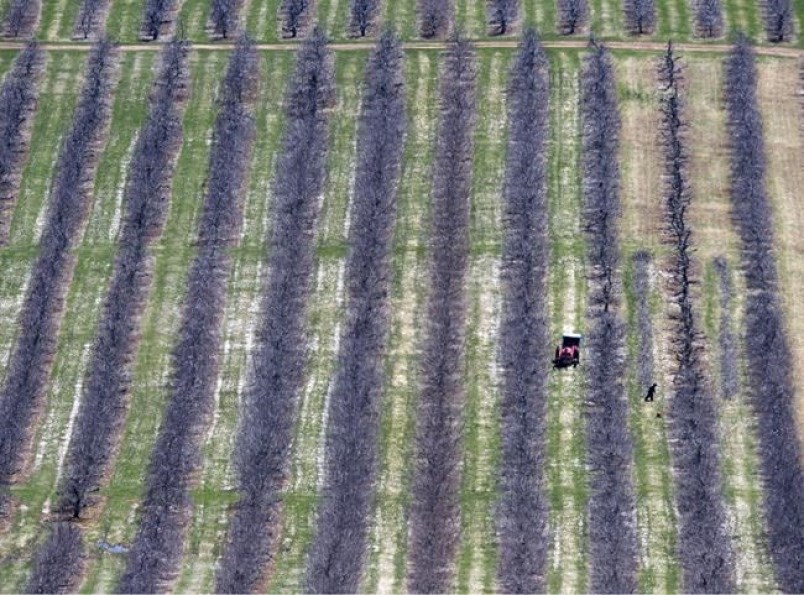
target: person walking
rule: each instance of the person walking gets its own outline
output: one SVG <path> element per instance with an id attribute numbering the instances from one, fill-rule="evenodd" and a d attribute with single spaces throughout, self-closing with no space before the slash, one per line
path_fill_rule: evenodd
<path id="1" fill-rule="evenodd" d="M 655 391 L 657 387 L 657 383 L 653 383 L 648 389 L 648 391 L 645 397 L 645 402 L 653 402 L 654 400 Z"/>

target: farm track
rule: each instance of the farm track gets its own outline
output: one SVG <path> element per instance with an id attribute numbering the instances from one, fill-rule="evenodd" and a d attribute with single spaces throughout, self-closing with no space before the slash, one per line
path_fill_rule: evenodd
<path id="1" fill-rule="evenodd" d="M 645 53 L 659 53 L 666 49 L 666 42 L 637 41 L 605 41 L 606 47 L 614 51 L 625 51 Z M 707 44 L 685 43 L 673 43 L 679 54 L 726 54 L 732 46 L 718 43 Z M 768 46 L 755 46 L 757 56 L 792 58 L 804 58 L 804 49 L 792 47 Z M 543 48 L 550 50 L 585 50 L 588 46 L 587 40 L 568 40 L 566 41 L 542 41 Z M 515 49 L 519 43 L 518 38 L 504 40 L 483 40 L 473 41 L 473 45 L 478 49 Z M 44 42 L 39 46 L 48 51 L 89 51 L 91 45 L 80 43 Z M 332 42 L 327 48 L 334 52 L 369 51 L 372 46 L 369 42 Z M 447 48 L 447 42 L 413 41 L 401 44 L 406 51 L 443 50 Z M 259 51 L 278 52 L 298 49 L 298 43 L 259 43 L 255 46 Z M 233 43 L 213 43 L 201 42 L 192 44 L 192 49 L 199 51 L 231 51 L 234 47 Z M 122 43 L 118 49 L 123 52 L 156 51 L 161 50 L 161 44 L 142 44 Z M 0 46 L 0 51 L 18 51 L 24 48 L 24 44 L 16 42 L 3 42 Z"/>

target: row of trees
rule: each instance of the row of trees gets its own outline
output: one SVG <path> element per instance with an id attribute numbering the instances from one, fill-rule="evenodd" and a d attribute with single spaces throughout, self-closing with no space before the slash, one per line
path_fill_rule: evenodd
<path id="1" fill-rule="evenodd" d="M 323 494 L 307 571 L 308 591 L 322 593 L 353 593 L 358 591 L 373 498 L 377 459 L 377 438 L 384 377 L 383 357 L 387 340 L 390 255 L 396 211 L 396 194 L 406 127 L 403 53 L 399 42 L 391 32 L 384 32 L 367 65 L 366 84 L 359 123 L 357 166 L 349 229 L 349 252 L 346 263 L 347 315 L 342 331 L 334 383 L 329 399 L 326 445 L 326 470 Z"/>
<path id="2" fill-rule="evenodd" d="M 728 117 L 727 127 L 731 149 L 731 189 L 732 215 L 741 241 L 742 265 L 746 284 L 745 331 L 747 371 L 750 400 L 756 416 L 760 459 L 760 470 L 764 485 L 764 502 L 770 552 L 774 563 L 779 587 L 786 592 L 804 592 L 804 485 L 801 447 L 797 435 L 794 410 L 794 391 L 790 367 L 793 360 L 785 331 L 774 251 L 772 208 L 766 192 L 763 128 L 756 97 L 757 75 L 754 52 L 745 38 L 740 38 L 726 59 L 725 70 L 725 97 Z"/>
<path id="3" fill-rule="evenodd" d="M 173 42 L 165 48 L 150 103 L 149 116 L 137 139 L 130 166 L 125 193 L 125 211 L 112 276 L 95 338 L 82 397 L 65 460 L 65 470 L 58 503 L 59 510 L 71 518 L 80 518 L 84 509 L 93 503 L 92 493 L 98 490 L 111 461 L 125 417 L 127 397 L 130 389 L 130 367 L 138 347 L 139 321 L 150 291 L 152 262 L 151 245 L 160 237 L 167 212 L 175 160 L 182 138 L 180 103 L 186 101 L 188 90 L 187 43 Z"/>
<path id="4" fill-rule="evenodd" d="M 41 6 L 41 0 L 11 0 L 6 13 L 2 27 L 2 34 L 7 37 L 24 38 L 31 37 L 34 33 L 38 23 Z"/>
<path id="5" fill-rule="evenodd" d="M 0 90 L 0 247 L 7 242 L 12 214 L 19 190 L 22 170 L 28 153 L 31 129 L 38 99 L 39 87 L 45 60 L 45 53 L 34 43 L 30 43 L 17 57 Z"/>
<path id="6" fill-rule="evenodd" d="M 726 533 L 718 450 L 717 419 L 704 362 L 703 341 L 696 319 L 692 290 L 697 281 L 692 258 L 691 230 L 688 220 L 692 195 L 688 177 L 687 126 L 681 94 L 682 72 L 671 45 L 659 62 L 660 106 L 660 141 L 663 149 L 665 186 L 663 200 L 665 227 L 664 240 L 671 252 L 667 273 L 671 301 L 670 306 L 671 340 L 675 356 L 668 420 L 678 516 L 678 552 L 683 572 L 683 589 L 687 592 L 725 593 L 734 591 L 730 542 Z"/>
<path id="7" fill-rule="evenodd" d="M 718 280 L 719 306 L 720 310 L 719 329 L 718 339 L 720 356 L 719 361 L 721 397 L 725 399 L 730 399 L 738 394 L 740 386 L 739 379 L 739 365 L 737 341 L 733 331 L 732 310 L 733 289 L 732 274 L 727 260 L 720 255 L 714 259 L 713 264 Z"/>
<path id="8" fill-rule="evenodd" d="M 128 393 L 129 365 L 136 351 L 139 316 L 147 299 L 150 273 L 150 256 L 146 247 L 159 236 L 166 212 L 174 159 L 181 141 L 181 124 L 177 104 L 186 98 L 188 77 L 186 65 L 188 45 L 175 41 L 164 49 L 162 66 L 153 90 L 148 121 L 140 132 L 131 162 L 125 195 L 126 209 L 113 275 L 93 348 L 84 391 L 65 458 L 66 470 L 60 489 L 57 509 L 71 519 L 80 518 L 84 510 L 93 503 L 91 494 L 99 489 L 113 453 L 126 410 L 125 398 Z M 36 555 L 30 584 L 41 588 L 72 584 L 80 574 L 82 559 L 64 548 L 83 547 L 80 531 L 71 523 L 56 522 Z"/>
<path id="9" fill-rule="evenodd" d="M 426 305 L 428 320 L 421 352 L 421 385 L 417 416 L 415 467 L 411 486 L 410 531 L 408 551 L 408 589 L 413 592 L 430 593 L 450 590 L 459 531 L 460 444 L 464 390 L 465 320 L 466 316 L 465 279 L 468 263 L 468 234 L 475 111 L 476 59 L 472 44 L 460 39 L 449 46 L 443 60 L 440 95 L 440 115 L 433 181 L 428 249 L 430 254 L 429 292 Z"/>
<path id="10" fill-rule="evenodd" d="M 588 323 L 586 381 L 586 455 L 590 490 L 588 506 L 590 553 L 590 590 L 594 592 L 627 593 L 636 591 L 637 552 L 635 503 L 631 478 L 633 447 L 628 429 L 627 408 L 623 380 L 625 375 L 624 324 L 619 313 L 621 284 L 618 273 L 619 259 L 617 222 L 620 212 L 618 155 L 620 121 L 617 105 L 617 93 L 612 60 L 606 48 L 593 43 L 589 54 L 585 57 L 581 83 L 581 107 L 583 127 L 582 158 L 584 203 L 583 222 L 587 244 L 589 294 L 587 312 Z"/>
<path id="11" fill-rule="evenodd" d="M 648 387 L 653 383 L 654 375 L 653 336 L 653 328 L 650 307 L 650 293 L 651 289 L 650 270 L 652 261 L 651 252 L 640 250 L 633 254 L 633 286 L 636 303 L 636 317 L 638 348 L 636 353 L 637 375 L 637 382 L 640 387 Z"/>
<path id="12" fill-rule="evenodd" d="M 508 86 L 508 139 L 505 182 L 503 188 L 505 235 L 502 263 L 503 302 L 499 354 L 502 376 L 501 416 L 502 422 L 502 451 L 498 516 L 500 547 L 499 578 L 501 590 L 511 593 L 544 592 L 548 542 L 547 531 L 548 504 L 544 489 L 545 444 L 544 437 L 547 394 L 545 361 L 549 360 L 546 312 L 546 273 L 549 257 L 547 230 L 546 161 L 548 130 L 548 60 L 533 30 L 528 30 L 512 66 Z"/>
<path id="13" fill-rule="evenodd" d="M 335 99 L 333 64 L 324 34 L 317 28 L 300 48 L 285 100 L 285 129 L 273 187 L 273 224 L 269 242 L 270 266 L 265 285 L 261 317 L 263 323 L 257 334 L 252 376 L 245 394 L 242 418 L 235 447 L 234 462 L 240 497 L 231 517 L 227 541 L 217 576 L 216 591 L 239 593 L 253 590 L 264 575 L 278 531 L 280 501 L 296 416 L 297 403 L 302 388 L 306 354 L 305 316 L 313 263 L 315 229 L 325 176 L 325 165 L 328 147 L 328 112 Z"/>
<path id="14" fill-rule="evenodd" d="M 177 574 L 183 548 L 184 534 L 191 507 L 189 491 L 194 473 L 201 465 L 200 443 L 214 405 L 214 394 L 218 370 L 222 320 L 231 261 L 230 248 L 237 243 L 242 222 L 242 199 L 255 132 L 255 120 L 248 107 L 256 98 L 259 77 L 258 56 L 252 43 L 243 38 L 232 53 L 219 98 L 219 110 L 214 127 L 206 192 L 196 241 L 197 251 L 189 273 L 188 291 L 183 310 L 178 341 L 174 350 L 171 391 L 149 466 L 139 528 L 128 554 L 126 567 L 117 589 L 126 593 L 154 592 L 166 589 Z"/>
<path id="15" fill-rule="evenodd" d="M 19 334 L 10 358 L 0 398 L 0 491 L 4 491 L 23 467 L 32 437 L 31 428 L 44 396 L 56 346 L 67 288 L 71 279 L 75 260 L 73 253 L 89 210 L 92 184 L 111 110 L 111 101 L 117 63 L 117 50 L 111 43 L 105 41 L 96 45 L 89 55 L 86 70 L 86 78 L 73 119 L 72 127 L 63 140 L 51 188 L 47 217 L 40 241 L 39 252 L 32 269 L 18 324 Z"/>

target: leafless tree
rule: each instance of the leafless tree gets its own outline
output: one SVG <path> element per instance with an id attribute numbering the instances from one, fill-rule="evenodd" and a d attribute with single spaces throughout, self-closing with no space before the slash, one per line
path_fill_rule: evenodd
<path id="1" fill-rule="evenodd" d="M 510 72 L 508 87 L 508 140 L 505 183 L 503 188 L 505 235 L 502 266 L 503 310 L 500 334 L 500 361 L 503 382 L 501 404 L 502 432 L 502 451 L 498 521 L 500 544 L 499 578 L 501 590 L 511 593 L 544 592 L 548 541 L 547 517 L 548 505 L 544 486 L 545 446 L 544 439 L 547 391 L 548 339 L 546 321 L 546 271 L 549 257 L 547 232 L 546 161 L 548 130 L 548 60 L 533 30 L 527 30 Z"/>
<path id="2" fill-rule="evenodd" d="M 558 14 L 558 32 L 562 35 L 571 35 L 581 33 L 583 29 L 587 24 L 588 16 L 588 4 L 587 0 L 557 0 Z"/>
<path id="3" fill-rule="evenodd" d="M 588 511 L 590 550 L 590 590 L 599 593 L 630 593 L 636 591 L 637 550 L 635 502 L 631 477 L 633 449 L 628 427 L 627 403 L 623 382 L 625 374 L 625 332 L 620 310 L 621 288 L 617 222 L 620 214 L 618 152 L 620 123 L 613 63 L 608 51 L 593 41 L 585 59 L 581 82 L 581 105 L 583 128 L 582 162 L 584 203 L 583 221 L 587 243 L 589 297 L 587 310 L 586 367 L 586 459 L 590 474 Z"/>
<path id="4" fill-rule="evenodd" d="M 465 277 L 468 264 L 468 247 L 469 206 L 472 172 L 473 125 L 475 118 L 476 59 L 472 45 L 462 38 L 450 44 L 444 57 L 440 94 L 441 109 L 434 172 L 429 233 L 430 281 L 427 308 L 428 321 L 422 348 L 420 393 L 417 416 L 415 468 L 412 478 L 407 583 L 409 591 L 421 593 L 450 591 L 459 530 L 460 438 L 464 398 L 463 365 L 465 350 Z"/>
<path id="5" fill-rule="evenodd" d="M 682 93 L 682 69 L 670 43 L 668 49 L 660 60 L 658 70 L 660 88 L 660 139 L 664 155 L 664 189 L 663 206 L 665 225 L 664 241 L 672 251 L 667 271 L 669 278 L 668 288 L 672 296 L 671 324 L 675 363 L 668 419 L 671 456 L 674 472 L 679 535 L 677 549 L 683 572 L 683 588 L 685 592 L 708 593 L 732 592 L 735 588 L 731 547 L 726 530 L 722 496 L 716 413 L 704 361 L 702 337 L 698 326 L 692 288 L 698 281 L 693 259 L 692 232 L 688 219 L 692 197 L 688 176 L 687 124 Z"/>
<path id="6" fill-rule="evenodd" d="M 43 547 L 38 550 L 34 558 L 32 572 L 25 590 L 26 593 L 42 593 L 47 594 L 75 592 L 78 580 L 81 575 L 85 561 L 84 545 L 80 529 L 75 524 L 66 522 L 56 522 L 51 525 L 50 531 Z"/>
<path id="7" fill-rule="evenodd" d="M 489 0 L 488 5 L 488 19 L 491 35 L 504 35 L 508 33 L 517 20 L 519 15 L 519 0 Z"/>
<path id="8" fill-rule="evenodd" d="M 451 0 L 418 0 L 418 6 L 420 29 L 420 35 L 425 39 L 443 37 L 449 34 L 454 10 Z"/>

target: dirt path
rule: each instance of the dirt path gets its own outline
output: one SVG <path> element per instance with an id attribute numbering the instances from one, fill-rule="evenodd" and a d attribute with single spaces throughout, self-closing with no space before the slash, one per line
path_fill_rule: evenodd
<path id="1" fill-rule="evenodd" d="M 626 41 L 606 41 L 605 44 L 611 49 L 652 53 L 666 50 L 666 44 L 662 42 Z M 693 53 L 724 54 L 730 50 L 731 46 L 727 44 L 712 44 L 678 43 L 673 45 L 680 54 Z M 769 46 L 757 46 L 756 53 L 761 56 L 767 56 L 793 58 L 804 58 L 804 49 L 791 47 Z M 519 39 L 507 39 L 503 40 L 480 40 L 473 42 L 477 48 L 490 49 L 512 49 L 518 47 Z M 41 48 L 50 51 L 87 51 L 93 46 L 83 43 L 51 43 L 41 42 Z M 366 51 L 373 47 L 373 41 L 359 42 L 333 43 L 328 46 L 334 52 Z M 549 49 L 584 49 L 589 44 L 584 40 L 567 40 L 565 41 L 544 41 L 543 46 Z M 404 50 L 440 50 L 446 47 L 446 42 L 415 41 L 403 43 Z M 194 50 L 213 51 L 231 51 L 234 47 L 233 43 L 193 43 Z M 256 44 L 259 51 L 283 51 L 294 50 L 299 47 L 299 43 L 273 43 L 269 44 Z M 120 45 L 120 51 L 159 51 L 162 44 L 137 43 Z M 0 45 L 0 50 L 21 50 L 25 44 L 16 42 L 5 42 Z"/>

